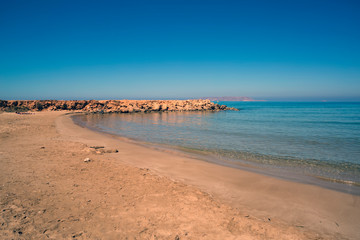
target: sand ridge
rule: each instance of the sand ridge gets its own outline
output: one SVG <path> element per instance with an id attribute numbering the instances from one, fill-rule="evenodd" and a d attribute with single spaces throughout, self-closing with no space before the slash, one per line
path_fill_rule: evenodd
<path id="1" fill-rule="evenodd" d="M 0 113 L 0 164 L 1 168 L 0 179 L 0 239 L 7 239 L 221 239 L 345 239 L 344 235 L 336 231 L 330 232 L 317 232 L 301 225 L 297 226 L 285 222 L 281 220 L 254 215 L 246 209 L 237 208 L 223 201 L 218 197 L 186 182 L 186 175 L 182 178 L 160 175 L 163 168 L 150 163 L 146 166 L 135 166 L 145 161 L 144 156 L 157 157 L 154 151 L 114 139 L 103 137 L 74 125 L 62 112 L 42 112 L 31 115 L 17 115 L 13 113 Z M 104 146 L 104 151 L 95 152 L 91 146 Z M 138 148 L 142 149 L 138 156 L 134 153 Z M 86 157 L 91 158 L 91 162 L 83 162 Z M 169 156 L 164 153 L 157 153 L 163 156 Z M 139 159 L 137 163 L 132 160 Z M 112 151 L 116 148 L 118 152 Z"/>

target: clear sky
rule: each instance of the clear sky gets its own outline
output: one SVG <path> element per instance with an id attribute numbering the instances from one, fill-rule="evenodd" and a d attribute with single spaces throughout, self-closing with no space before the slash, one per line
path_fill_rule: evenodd
<path id="1" fill-rule="evenodd" d="M 65 99 L 186 98 L 216 96 L 246 96 L 259 99 L 288 100 L 360 100 L 360 1 L 303 0 L 265 1 L 250 0 L 226 1 L 198 0 L 130 1 L 102 1 L 50 0 L 36 1 L 0 0 L 0 99 Z"/>

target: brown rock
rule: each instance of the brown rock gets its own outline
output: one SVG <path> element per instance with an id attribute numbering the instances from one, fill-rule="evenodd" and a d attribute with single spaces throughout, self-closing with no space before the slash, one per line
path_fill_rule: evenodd
<path id="1" fill-rule="evenodd" d="M 99 101 L 95 100 L 71 100 L 67 101 L 63 100 L 8 100 L 0 100 L 0 110 L 5 111 L 16 111 L 17 109 L 39 111 L 47 110 L 51 111 L 62 110 L 81 110 L 87 112 L 110 113 L 114 112 L 123 113 L 139 112 L 160 111 L 208 111 L 231 110 L 238 110 L 233 108 L 229 108 L 224 105 L 219 105 L 214 103 L 209 100 L 103 100 Z"/>

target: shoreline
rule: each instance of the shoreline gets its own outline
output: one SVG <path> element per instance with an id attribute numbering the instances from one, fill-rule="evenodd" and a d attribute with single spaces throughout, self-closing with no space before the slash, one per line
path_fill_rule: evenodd
<path id="1" fill-rule="evenodd" d="M 123 137 L 91 130 L 84 127 L 83 131 L 89 131 L 97 137 L 103 136 L 113 143 L 111 139 L 127 144 L 136 146 L 138 152 L 146 152 L 147 155 L 161 155 L 156 158 L 150 158 L 154 161 L 149 162 L 141 160 L 135 157 L 131 160 L 123 161 L 125 163 L 133 166 L 149 168 L 158 174 L 197 187 L 206 192 L 220 199 L 235 208 L 246 209 L 261 218 L 265 218 L 270 215 L 273 218 L 277 218 L 294 226 L 298 225 L 305 226 L 314 230 L 320 230 L 324 232 L 331 230 L 338 225 L 346 225 L 350 226 L 360 220 L 360 197 L 358 196 L 316 186 L 302 183 L 294 182 L 240 169 L 237 169 L 203 161 L 185 156 L 176 156 L 175 151 L 164 152 L 154 149 L 145 147 L 133 140 L 127 141 Z M 329 219 L 318 220 L 320 212 L 323 217 L 328 215 Z M 174 162 L 170 163 L 163 160 L 167 158 L 172 158 Z M 78 128 L 82 128 L 72 122 L 75 126 L 66 125 L 67 127 Z M 358 234 L 353 225 L 353 234 Z M 317 214 L 308 214 L 313 211 Z M 333 215 L 330 211 L 337 212 Z M 71 117 L 67 116 L 71 122 Z M 172 168 L 175 165 L 177 169 Z M 238 199 L 242 200 L 240 203 Z"/>
<path id="2" fill-rule="evenodd" d="M 217 165 L 238 169 L 251 172 L 258 174 L 263 175 L 281 180 L 289 181 L 299 183 L 312 185 L 352 195 L 360 196 L 360 186 L 358 182 L 349 181 L 340 179 L 327 177 L 319 175 L 314 175 L 303 172 L 296 172 L 299 170 L 301 171 L 305 169 L 290 166 L 283 166 L 278 168 L 271 165 L 269 166 L 259 163 L 254 163 L 243 161 L 237 161 L 230 158 L 221 158 L 221 159 L 210 151 L 204 151 L 196 149 L 188 149 L 188 148 L 176 145 L 148 142 L 124 136 L 114 133 L 103 131 L 95 127 L 87 126 L 86 122 L 76 117 L 87 113 L 81 113 L 77 114 L 72 114 L 71 117 L 75 124 L 89 129 L 98 133 L 107 135 L 110 137 L 119 137 L 123 140 L 149 148 L 161 151 L 166 151 L 187 157 Z M 147 114 L 145 113 L 132 113 L 135 114 Z"/>
<path id="3" fill-rule="evenodd" d="M 234 169 L 180 156 L 171 152 L 164 152 L 142 146 L 124 139 L 96 132 L 76 125 L 66 112 L 41 112 L 32 115 L 0 114 L 0 148 L 3 170 L 0 174 L 1 221 L 0 236 L 7 238 L 41 238 L 46 237 L 54 239 L 64 238 L 93 239 L 123 238 L 162 239 L 282 239 L 359 239 L 357 224 L 360 220 L 360 197 L 304 184 L 290 182 L 237 169 Z M 94 152 L 92 146 L 99 146 L 111 152 Z M 92 160 L 88 163 L 83 160 L 88 157 Z"/>

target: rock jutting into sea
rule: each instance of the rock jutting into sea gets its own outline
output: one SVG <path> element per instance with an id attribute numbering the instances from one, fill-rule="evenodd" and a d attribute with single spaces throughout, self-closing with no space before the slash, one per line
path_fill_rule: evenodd
<path id="1" fill-rule="evenodd" d="M 0 111 L 52 111 L 65 110 L 80 111 L 98 113 L 121 113 L 144 112 L 154 112 L 177 111 L 211 111 L 232 110 L 239 111 L 235 108 L 230 108 L 224 105 L 221 105 L 214 103 L 207 99 L 205 100 L 200 99 L 196 100 L 0 100 Z"/>

